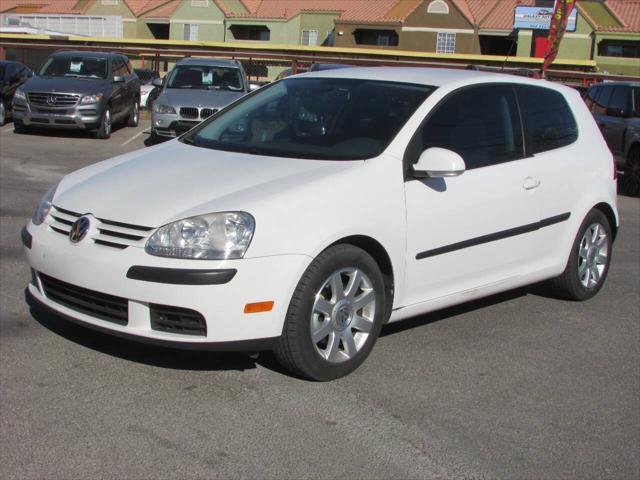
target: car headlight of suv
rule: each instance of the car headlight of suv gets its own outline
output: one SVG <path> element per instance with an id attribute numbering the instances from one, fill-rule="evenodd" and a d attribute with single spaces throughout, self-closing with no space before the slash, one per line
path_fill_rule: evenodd
<path id="1" fill-rule="evenodd" d="M 98 103 L 102 101 L 103 97 L 103 94 L 96 94 L 92 95 L 84 95 L 81 101 L 81 105 L 92 104 Z"/>
<path id="2" fill-rule="evenodd" d="M 14 99 L 17 100 L 26 101 L 26 95 L 24 91 L 20 88 L 19 88 L 15 90 L 14 95 Z"/>
<path id="3" fill-rule="evenodd" d="M 213 260 L 236 259 L 242 258 L 250 244 L 255 228 L 254 218 L 246 212 L 224 212 L 196 216 L 177 221 L 160 227 L 148 240 L 145 247 L 146 252 L 152 255 L 188 259 L 202 259 Z"/>
<path id="4" fill-rule="evenodd" d="M 58 184 L 51 187 L 39 202 L 33 215 L 32 219 L 33 225 L 39 225 L 43 223 L 52 207 L 52 201 L 58 186 Z"/>
<path id="5" fill-rule="evenodd" d="M 175 114 L 176 112 L 173 106 L 162 104 L 154 103 L 153 110 L 155 113 L 164 114 Z"/>

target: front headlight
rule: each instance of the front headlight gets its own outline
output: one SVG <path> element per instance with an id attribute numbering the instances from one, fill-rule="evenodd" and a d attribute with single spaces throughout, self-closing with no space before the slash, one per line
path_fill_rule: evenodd
<path id="1" fill-rule="evenodd" d="M 87 95 L 82 98 L 81 103 L 83 105 L 89 104 L 93 104 L 101 102 L 103 98 L 103 94 L 97 94 L 93 95 Z"/>
<path id="2" fill-rule="evenodd" d="M 191 217 L 171 223 L 159 228 L 148 240 L 145 247 L 146 252 L 152 255 L 159 256 L 189 259 L 204 259 L 211 260 L 238 259 L 243 257 L 251 241 L 255 228 L 254 218 L 250 214 L 243 212 L 223 212 Z"/>
<path id="3" fill-rule="evenodd" d="M 16 99 L 26 101 L 26 95 L 24 91 L 20 88 L 18 88 L 14 93 L 14 99 Z"/>
<path id="4" fill-rule="evenodd" d="M 175 114 L 176 112 L 173 106 L 162 104 L 154 103 L 153 110 L 155 113 L 164 114 Z"/>
<path id="5" fill-rule="evenodd" d="M 42 224 L 46 218 L 50 210 L 52 205 L 52 201 L 58 186 L 58 184 L 56 184 L 50 188 L 40 201 L 37 206 L 32 219 L 33 224 L 38 225 Z"/>

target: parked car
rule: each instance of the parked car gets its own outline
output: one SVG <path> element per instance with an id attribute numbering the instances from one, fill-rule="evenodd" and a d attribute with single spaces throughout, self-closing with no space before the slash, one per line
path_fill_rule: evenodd
<path id="1" fill-rule="evenodd" d="M 612 82 L 593 86 L 588 91 L 585 98 L 587 104 L 612 152 L 616 158 L 618 166 L 622 171 L 622 186 L 625 193 L 636 196 L 640 196 L 640 82 Z"/>
<path id="2" fill-rule="evenodd" d="M 121 336 L 183 348 L 273 350 L 282 364 L 297 374 L 316 380 L 329 380 L 348 374 L 360 365 L 372 349 L 382 325 L 547 279 L 556 295 L 573 300 L 588 300 L 600 290 L 607 276 L 618 223 L 614 162 L 602 136 L 577 91 L 545 81 L 499 74 L 440 69 L 398 68 L 353 68 L 295 76 L 271 84 L 243 98 L 173 142 L 110 159 L 67 175 L 44 195 L 22 236 L 33 277 L 27 289 L 32 300 L 78 323 Z"/>
<path id="3" fill-rule="evenodd" d="M 218 111 L 247 93 L 250 87 L 245 72 L 240 61 L 194 58 L 185 58 L 177 63 L 167 76 L 164 82 L 158 79 L 153 82 L 163 90 L 154 102 L 152 113 L 152 122 L 151 139 L 153 143 L 179 136 Z"/>
<path id="4" fill-rule="evenodd" d="M 12 101 L 15 90 L 34 74 L 30 69 L 21 63 L 12 61 L 0 61 L 0 79 L 1 83 L 0 94 L 0 126 L 4 125 L 8 118 L 12 118 Z"/>
<path id="5" fill-rule="evenodd" d="M 140 84 L 126 56 L 118 53 L 86 52 L 82 51 L 61 51 L 53 54 L 46 60 L 37 75 L 33 77 L 16 90 L 13 100 L 14 120 L 14 130 L 18 133 L 24 133 L 32 126 L 61 129 L 81 129 L 94 132 L 95 137 L 105 139 L 110 137 L 114 123 L 124 121 L 129 126 L 137 126 L 139 120 Z"/>
<path id="6" fill-rule="evenodd" d="M 287 68 L 281 72 L 275 77 L 274 81 L 280 80 L 282 79 L 293 75 L 293 72 L 291 68 Z M 296 74 L 306 73 L 307 71 L 306 69 L 302 68 L 298 68 L 296 72 Z"/>
<path id="7" fill-rule="evenodd" d="M 150 93 L 154 90 L 159 88 L 152 84 L 154 80 L 160 78 L 158 74 L 152 70 L 146 69 L 134 69 L 134 70 L 140 81 L 140 107 L 147 109 L 151 106 L 152 103 L 155 99 L 153 95 L 151 96 L 152 100 L 150 105 L 149 103 Z"/>

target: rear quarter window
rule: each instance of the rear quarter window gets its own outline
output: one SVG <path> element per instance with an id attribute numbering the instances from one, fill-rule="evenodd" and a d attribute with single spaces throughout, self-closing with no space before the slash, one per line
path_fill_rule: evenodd
<path id="1" fill-rule="evenodd" d="M 516 90 L 521 111 L 524 127 L 527 150 L 528 154 L 535 154 L 563 147 L 574 143 L 578 137 L 578 128 L 572 112 L 563 95 L 557 91 L 541 87 L 518 85 Z"/>

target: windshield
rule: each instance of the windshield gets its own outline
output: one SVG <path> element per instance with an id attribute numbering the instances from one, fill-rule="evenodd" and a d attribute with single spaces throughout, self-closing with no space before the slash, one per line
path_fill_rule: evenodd
<path id="1" fill-rule="evenodd" d="M 327 78 L 297 78 L 293 77 L 264 87 L 189 133 L 183 138 L 185 142 L 203 147 L 251 154 L 303 158 L 342 160 L 365 159 L 380 155 L 408 119 L 435 88 L 430 86 L 366 80 Z"/>
<path id="2" fill-rule="evenodd" d="M 211 66 L 185 65 L 177 65 L 170 74 L 167 85 L 168 88 L 199 89 L 215 89 L 235 91 L 243 91 L 243 85 L 240 70 L 236 68 L 230 68 Z"/>
<path id="3" fill-rule="evenodd" d="M 102 79 L 107 77 L 107 58 L 83 57 L 50 57 L 41 69 L 39 75 L 44 76 L 57 76 L 80 77 Z"/>
<path id="4" fill-rule="evenodd" d="M 157 77 L 157 76 L 153 71 L 149 70 L 136 69 L 134 70 L 140 81 L 141 86 L 142 85 L 148 85 L 152 83 L 153 79 Z"/>

